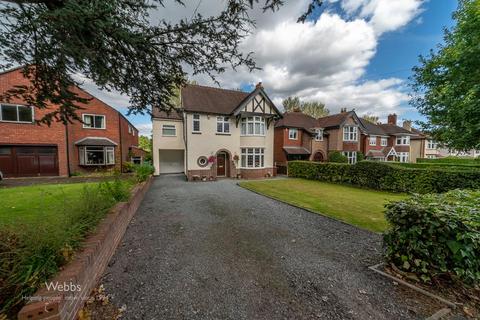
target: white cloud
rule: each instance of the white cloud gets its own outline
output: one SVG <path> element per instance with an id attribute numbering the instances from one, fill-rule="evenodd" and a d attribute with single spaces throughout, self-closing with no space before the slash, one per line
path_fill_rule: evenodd
<path id="1" fill-rule="evenodd" d="M 146 123 L 136 124 L 135 126 L 139 131 L 139 135 L 148 136 L 148 137 L 151 136 L 152 132 L 152 124 L 153 123 L 150 122 Z"/>

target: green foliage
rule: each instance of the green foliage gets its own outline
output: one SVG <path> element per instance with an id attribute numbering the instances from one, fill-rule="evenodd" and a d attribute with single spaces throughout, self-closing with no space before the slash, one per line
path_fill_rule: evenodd
<path id="1" fill-rule="evenodd" d="M 122 172 L 123 171 L 125 173 L 130 173 L 135 171 L 135 164 L 131 162 L 125 161 L 123 164 Z"/>
<path id="2" fill-rule="evenodd" d="M 392 228 L 384 234 L 384 240 L 387 260 L 401 269 L 418 274 L 423 281 L 429 281 L 437 277 L 448 275 L 469 285 L 480 284 L 480 191 L 472 191 L 457 190 L 442 194 L 414 195 L 406 200 L 391 203 L 387 205 L 386 218 Z"/>
<path id="3" fill-rule="evenodd" d="M 443 158 L 433 159 L 425 158 L 421 158 L 417 159 L 417 163 L 421 163 L 443 164 L 462 165 L 467 165 L 480 166 L 480 158 L 471 158 L 451 157 L 447 157 Z"/>
<path id="4" fill-rule="evenodd" d="M 359 162 L 365 160 L 365 157 L 363 153 L 361 152 L 357 152 L 357 161 Z"/>
<path id="5" fill-rule="evenodd" d="M 379 122 L 379 117 L 374 115 L 369 114 L 364 116 L 361 118 L 369 122 L 374 124 L 378 124 L 380 121 Z"/>
<path id="6" fill-rule="evenodd" d="M 139 147 L 145 151 L 146 151 L 146 155 L 145 156 L 144 161 L 151 162 L 152 160 L 153 140 L 151 137 L 143 136 L 139 136 Z"/>
<path id="7" fill-rule="evenodd" d="M 23 296 L 30 296 L 61 269 L 60 268 L 71 260 L 75 250 L 79 248 L 82 241 L 94 228 L 116 202 L 128 199 L 128 191 L 132 182 L 117 179 L 99 184 L 85 184 L 77 201 L 72 201 L 63 194 L 64 201 L 58 199 L 57 205 L 63 208 L 53 216 L 48 215 L 48 211 L 53 209 L 47 205 L 36 207 L 37 219 L 7 223 L 1 224 L 0 230 L 0 314 L 5 313 L 13 318 L 25 302 Z M 48 219 L 42 218 L 42 214 L 47 214 Z"/>
<path id="8" fill-rule="evenodd" d="M 329 115 L 329 110 L 325 106 L 325 104 L 319 101 L 301 101 L 300 98 L 295 96 L 296 97 L 288 97 L 284 99 L 282 103 L 285 111 L 288 112 L 293 112 L 297 110 L 316 119 Z"/>
<path id="9" fill-rule="evenodd" d="M 290 161 L 288 164 L 288 176 L 331 182 L 351 184 L 373 189 L 397 192 L 428 193 L 440 193 L 459 188 L 464 189 L 480 189 L 480 171 L 475 169 L 471 170 L 458 170 L 450 168 L 411 168 L 389 163 L 366 161 L 359 162 L 353 165 L 334 163 L 320 163 L 304 161 Z"/>
<path id="10" fill-rule="evenodd" d="M 154 167 L 148 164 L 141 164 L 143 165 L 136 166 L 135 169 L 135 174 L 137 181 L 142 182 L 147 180 L 154 172 Z"/>
<path id="11" fill-rule="evenodd" d="M 459 150 L 480 149 L 480 85 L 480 45 L 480 0 L 460 0 L 458 8 L 453 17 L 456 22 L 454 27 L 444 32 L 444 44 L 439 45 L 437 52 L 431 51 L 427 57 L 420 56 L 420 65 L 413 69 L 414 73 L 412 86 L 414 93 L 411 103 L 427 118 L 428 122 L 422 124 L 424 130 L 430 133 L 432 137 L 451 148 Z"/>
<path id="12" fill-rule="evenodd" d="M 338 163 L 348 163 L 348 158 L 340 152 L 338 151 L 330 151 L 328 155 L 328 160 L 329 162 Z"/>

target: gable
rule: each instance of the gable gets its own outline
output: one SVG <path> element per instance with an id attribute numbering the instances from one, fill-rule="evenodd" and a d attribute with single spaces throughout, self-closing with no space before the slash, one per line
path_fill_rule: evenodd
<path id="1" fill-rule="evenodd" d="M 241 114 L 246 114 L 276 117 L 281 117 L 282 115 L 269 98 L 266 94 L 262 88 L 258 88 L 249 95 L 249 96 L 245 98 L 233 112 L 234 115 L 237 116 Z"/>

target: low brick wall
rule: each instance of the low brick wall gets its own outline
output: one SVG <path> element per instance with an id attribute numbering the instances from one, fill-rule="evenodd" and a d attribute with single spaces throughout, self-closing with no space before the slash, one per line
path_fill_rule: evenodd
<path id="1" fill-rule="evenodd" d="M 82 250 L 77 253 L 74 260 L 70 263 L 55 277 L 49 283 L 58 287 L 49 289 L 45 287 L 37 291 L 31 298 L 29 303 L 21 309 L 17 318 L 21 320 L 54 319 L 76 319 L 78 312 L 82 307 L 99 280 L 123 236 L 128 224 L 140 205 L 152 182 L 152 177 L 145 182 L 134 187 L 130 201 L 118 203 L 104 219 L 98 225 L 94 234 L 86 239 Z"/>

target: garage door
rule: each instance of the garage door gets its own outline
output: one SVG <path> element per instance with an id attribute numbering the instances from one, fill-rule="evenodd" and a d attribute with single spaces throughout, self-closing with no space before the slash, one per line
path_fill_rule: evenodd
<path id="1" fill-rule="evenodd" d="M 184 150 L 159 150 L 159 171 L 161 174 L 172 173 L 184 173 Z"/>
<path id="2" fill-rule="evenodd" d="M 21 177 L 44 176 L 58 176 L 58 154 L 57 147 L 49 146 L 0 146 L 0 171 L 2 171 L 5 177 Z"/>

